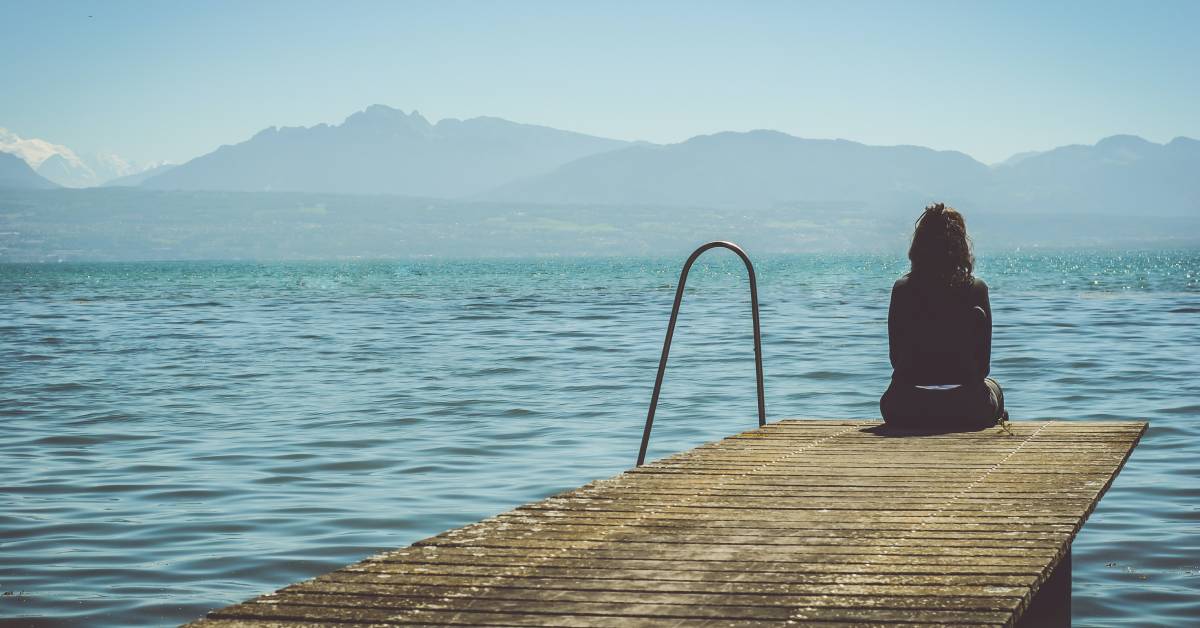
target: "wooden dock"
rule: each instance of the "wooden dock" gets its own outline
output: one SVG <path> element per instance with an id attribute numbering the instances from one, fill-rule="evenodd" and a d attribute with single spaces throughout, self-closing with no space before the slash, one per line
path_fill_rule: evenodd
<path id="1" fill-rule="evenodd" d="M 847 625 L 916 624 L 1040 625 L 1069 623 L 1071 542 L 1147 429 L 1144 422 L 1031 421 L 1014 423 L 1011 436 L 996 428 L 970 433 L 935 434 L 887 433 L 877 421 L 781 421 L 709 444 L 363 561 L 262 597 L 214 611 L 192 625 L 207 627 L 356 624 L 624 626 L 643 625 L 751 626 L 772 623 Z"/>

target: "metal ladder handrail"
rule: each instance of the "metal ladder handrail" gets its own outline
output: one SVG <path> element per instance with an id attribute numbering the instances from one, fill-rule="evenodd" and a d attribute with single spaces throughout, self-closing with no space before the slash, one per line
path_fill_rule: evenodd
<path id="1" fill-rule="evenodd" d="M 758 417 L 759 427 L 765 426 L 766 420 L 759 314 L 756 279 L 753 265 L 744 250 L 736 244 L 726 241 L 712 241 L 701 246 L 692 253 L 683 266 L 676 292 L 671 315 L 664 342 L 653 393 L 649 408 L 636 466 L 643 465 L 662 384 L 672 339 L 683 296 L 685 284 L 690 268 L 699 256 L 710 249 L 720 247 L 729 249 L 739 256 L 746 266 L 749 278 L 753 324 L 753 333 L 757 383 Z"/>

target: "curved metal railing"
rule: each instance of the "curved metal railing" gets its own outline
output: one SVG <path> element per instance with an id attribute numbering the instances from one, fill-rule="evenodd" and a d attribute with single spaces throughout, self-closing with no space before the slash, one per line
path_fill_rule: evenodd
<path id="1" fill-rule="evenodd" d="M 665 338 L 655 383 L 636 465 L 641 466 L 644 462 L 656 408 L 659 398 L 670 348 L 689 270 L 698 257 L 710 249 L 719 247 L 729 249 L 739 256 L 747 268 L 750 288 L 757 383 L 758 417 L 759 427 L 765 426 L 766 420 L 759 315 L 756 278 L 752 263 L 744 250 L 734 243 L 726 241 L 714 241 L 702 245 L 693 252 L 684 264 L 678 284 L 670 319 Z"/>

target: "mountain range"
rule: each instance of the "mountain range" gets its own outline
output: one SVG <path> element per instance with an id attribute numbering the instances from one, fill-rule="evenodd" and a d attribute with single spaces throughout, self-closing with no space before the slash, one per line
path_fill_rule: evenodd
<path id="1" fill-rule="evenodd" d="M 1200 210 L 1200 154 L 1200 141 L 1180 137 L 1162 146 L 1134 136 L 1112 136 L 1090 146 L 1073 145 L 1042 152 L 1025 152 L 991 167 L 957 151 L 939 151 L 917 146 L 873 146 L 846 140 L 805 139 L 774 131 L 727 132 L 698 136 L 676 144 L 629 143 L 492 118 L 448 119 L 432 124 L 420 115 L 376 104 L 347 118 L 341 125 L 266 129 L 243 143 L 222 148 L 143 181 L 142 187 L 159 189 L 388 194 L 510 203 L 746 207 L 855 203 L 879 209 L 909 209 L 935 199 L 995 210 L 1119 213 L 1138 206 L 1161 215 L 1182 215 Z"/>
<path id="2" fill-rule="evenodd" d="M 491 199 L 518 202 L 626 205 L 635 204 L 717 207 L 768 207 L 784 205 L 854 202 L 879 209 L 911 209 L 933 200 L 944 200 L 973 208 L 1089 214 L 1149 213 L 1156 215 L 1197 214 L 1200 206 L 1200 141 L 1182 137 L 1160 145 L 1132 135 L 1112 136 L 1090 146 L 1072 145 L 1038 153 L 1024 153 L 991 168 L 962 153 L 911 146 L 871 146 L 844 140 L 801 139 L 771 130 L 701 136 L 668 146 L 639 145 L 584 158 L 537 177 L 510 184 L 488 194 Z"/>
<path id="3" fill-rule="evenodd" d="M 741 133 L 728 132 L 695 137 L 677 144 L 633 146 L 577 160 L 546 174 L 504 186 L 488 195 L 498 200 L 521 202 L 625 205 L 636 204 L 724 207 L 735 206 L 766 207 L 789 203 L 858 202 L 873 206 L 920 202 L 927 198 L 964 198 L 988 182 L 992 170 L 962 153 L 911 146 L 871 146 L 844 140 L 819 140 L 798 138 L 779 132 L 761 130 Z"/>
<path id="4" fill-rule="evenodd" d="M 984 198 L 992 203 L 1003 202 L 1003 208 L 1021 211 L 1050 210 L 1073 210 L 1082 213 L 1171 216 L 1176 215 L 1200 216 L 1200 141 L 1179 136 L 1165 144 L 1154 143 L 1133 135 L 1118 135 L 1106 138 L 1091 146 L 1071 145 L 1031 155 L 994 168 L 989 195 Z"/>
<path id="5" fill-rule="evenodd" d="M 741 208 L 834 207 L 850 204 L 878 211 L 907 210 L 936 199 L 980 210 L 1085 214 L 1147 213 L 1162 216 L 1188 216 L 1200 213 L 1200 141 L 1181 136 L 1163 145 L 1130 135 L 1109 136 L 1093 145 L 1070 145 L 1046 151 L 1021 153 L 989 167 L 961 152 L 935 150 L 918 146 L 873 146 L 842 139 L 804 139 L 775 131 L 723 132 L 665 145 L 615 140 L 488 117 L 430 122 L 419 114 L 375 104 L 337 124 L 265 129 L 242 143 L 224 146 L 181 165 L 127 173 L 108 184 L 156 190 L 279 192 L 374 194 L 516 204 Z M 66 185 L 71 158 L 58 146 L 27 140 L 16 145 L 44 177 Z M 0 151 L 15 143 L 0 134 Z"/>
<path id="6" fill-rule="evenodd" d="M 63 145 L 36 138 L 24 138 L 4 128 L 0 128 L 0 152 L 15 155 L 23 160 L 39 175 L 59 185 L 66 187 L 94 187 L 118 178 L 134 176 L 159 165 L 133 163 L 113 153 L 88 153 L 80 154 Z"/>
<path id="7" fill-rule="evenodd" d="M 243 143 L 221 148 L 144 181 L 144 188 L 163 189 L 388 194 L 450 198 L 480 194 L 514 180 L 541 174 L 581 157 L 626 146 L 625 142 L 487 117 L 464 120 L 448 119 L 432 124 L 415 111 L 410 114 L 382 105 L 375 105 L 349 116 L 342 124 L 265 129 Z"/>

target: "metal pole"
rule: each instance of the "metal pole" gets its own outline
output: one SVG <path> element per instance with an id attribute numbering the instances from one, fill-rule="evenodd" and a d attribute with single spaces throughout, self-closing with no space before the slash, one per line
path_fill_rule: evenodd
<path id="1" fill-rule="evenodd" d="M 682 269 L 665 338 L 637 461 L 637 466 L 641 466 L 644 462 L 656 409 L 659 398 L 670 348 L 689 270 L 698 257 L 708 250 L 719 247 L 729 249 L 739 256 L 747 268 L 750 286 L 755 360 L 757 384 L 758 423 L 761 428 L 766 422 L 765 400 L 761 348 L 761 340 L 756 278 L 752 263 L 744 250 L 734 243 L 726 241 L 713 241 L 700 246 L 689 256 Z"/>

